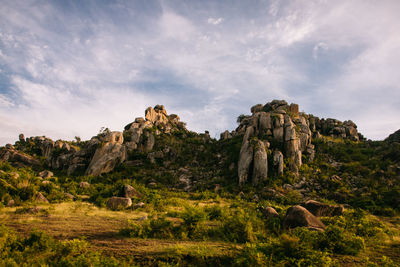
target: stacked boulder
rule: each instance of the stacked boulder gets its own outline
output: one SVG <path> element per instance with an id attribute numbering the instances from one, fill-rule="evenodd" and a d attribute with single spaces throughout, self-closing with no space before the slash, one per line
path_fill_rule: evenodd
<path id="1" fill-rule="evenodd" d="M 268 174 L 268 149 L 271 150 L 274 173 L 283 174 L 284 158 L 285 156 L 288 160 L 290 171 L 297 173 L 298 167 L 302 165 L 302 154 L 313 155 L 314 151 L 314 147 L 311 143 L 312 134 L 306 116 L 299 113 L 297 104 L 288 105 L 286 101 L 282 100 L 275 100 L 265 105 L 258 104 L 251 108 L 252 115 L 243 117 L 237 129 L 229 134 L 234 136 L 243 134 L 243 139 L 239 159 L 238 168 L 239 184 L 242 185 L 251 178 L 253 185 L 257 185 L 262 179 L 266 179 Z M 222 137 L 229 137 L 228 133 L 224 132 Z M 270 143 L 274 143 L 275 147 L 270 147 Z"/>
<path id="2" fill-rule="evenodd" d="M 354 141 L 358 141 L 364 137 L 357 132 L 357 126 L 350 120 L 342 122 L 334 119 L 320 119 L 312 115 L 308 115 L 299 112 L 299 105 L 293 103 L 289 105 L 285 100 L 274 100 L 264 105 L 258 104 L 251 108 L 252 115 L 247 116 L 243 115 L 238 117 L 239 126 L 232 132 L 226 131 L 221 134 L 221 140 L 229 139 L 236 136 L 243 136 L 242 144 L 239 157 L 238 172 L 239 184 L 241 185 L 250 179 L 255 186 L 261 179 L 267 178 L 268 164 L 267 154 L 271 155 L 269 170 L 279 175 L 283 174 L 285 163 L 291 172 L 298 173 L 298 167 L 303 164 L 302 160 L 313 161 L 315 156 L 315 147 L 311 142 L 313 138 L 318 138 L 322 135 L 340 138 L 345 138 Z M 256 148 L 264 147 L 266 154 L 264 158 L 259 156 L 265 152 L 259 149 L 256 153 Z M 262 169 L 259 164 L 263 164 Z"/>
<path id="3" fill-rule="evenodd" d="M 154 108 L 148 107 L 145 112 L 145 118 L 140 117 L 135 119 L 135 121 L 125 126 L 123 134 L 126 138 L 125 146 L 127 147 L 128 152 L 139 150 L 144 152 L 148 152 L 152 150 L 154 146 L 155 140 L 152 130 L 152 129 L 156 128 L 154 134 L 158 135 L 162 132 L 168 134 L 174 131 L 179 130 L 186 130 L 185 123 L 181 122 L 179 116 L 175 114 L 168 115 L 163 105 L 156 105 Z"/>

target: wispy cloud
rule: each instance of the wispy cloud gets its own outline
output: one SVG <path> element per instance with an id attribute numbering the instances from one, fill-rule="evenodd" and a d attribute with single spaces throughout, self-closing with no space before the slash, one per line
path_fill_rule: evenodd
<path id="1" fill-rule="evenodd" d="M 0 144 L 14 141 L 20 132 L 30 135 L 46 134 L 53 138 L 72 138 L 77 134 L 87 139 L 105 125 L 117 131 L 137 116 L 142 116 L 146 106 L 163 103 L 171 113 L 178 113 L 191 129 L 198 131 L 210 130 L 213 136 L 227 128 L 232 129 L 239 114 L 248 112 L 251 105 L 281 98 L 300 103 L 302 110 L 318 115 L 354 120 L 368 138 L 383 138 L 399 127 L 400 96 L 399 81 L 400 56 L 398 48 L 400 44 L 400 3 L 396 1 L 383 1 L 378 5 L 364 1 L 254 1 L 251 5 L 242 1 L 202 1 L 201 5 L 195 1 L 180 3 L 165 1 L 108 1 L 101 4 L 88 1 L 78 3 L 25 0 L 4 2 L 0 9 L 0 117 Z"/>

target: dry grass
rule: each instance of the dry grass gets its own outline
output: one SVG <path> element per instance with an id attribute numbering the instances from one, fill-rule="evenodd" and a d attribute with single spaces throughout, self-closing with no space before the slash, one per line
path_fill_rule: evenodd
<path id="1" fill-rule="evenodd" d="M 38 207 L 48 210 L 48 214 L 39 213 L 37 214 L 15 214 L 16 208 L 3 208 L 0 214 L 0 222 L 12 228 L 22 235 L 27 236 L 32 230 L 39 230 L 43 231 L 57 239 L 63 240 L 77 238 L 84 238 L 90 243 L 93 250 L 102 250 L 104 254 L 117 257 L 149 257 L 157 255 L 167 255 L 174 252 L 195 253 L 200 251 L 207 252 L 207 255 L 213 256 L 228 253 L 231 244 L 222 242 L 184 241 L 168 240 L 125 238 L 117 234 L 120 229 L 127 226 L 128 220 L 136 220 L 148 214 L 140 211 L 111 211 L 103 208 L 99 208 L 91 204 L 83 202 L 67 202 L 67 203 L 39 205 Z"/>

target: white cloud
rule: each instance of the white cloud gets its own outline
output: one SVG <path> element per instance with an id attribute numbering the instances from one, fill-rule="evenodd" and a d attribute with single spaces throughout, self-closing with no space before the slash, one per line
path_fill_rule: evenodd
<path id="1" fill-rule="evenodd" d="M 327 44 L 323 42 L 320 42 L 314 46 L 313 50 L 313 54 L 312 54 L 314 59 L 317 60 L 318 58 L 318 54 L 319 56 L 320 51 L 327 50 L 328 48 Z"/>
<path id="2" fill-rule="evenodd" d="M 14 106 L 14 104 L 7 96 L 0 94 L 0 107 L 10 107 Z"/>
<path id="3" fill-rule="evenodd" d="M 207 22 L 210 24 L 217 25 L 223 22 L 224 19 L 222 18 L 208 18 Z"/>
<path id="4" fill-rule="evenodd" d="M 281 98 L 302 104 L 301 109 L 323 116 L 351 119 L 360 124 L 361 131 L 371 138 L 382 138 L 390 133 L 400 122 L 396 115 L 399 111 L 399 76 L 396 71 L 400 68 L 399 41 L 400 32 L 399 3 L 392 1 L 383 1 L 379 6 L 363 1 L 293 1 L 289 2 L 271 1 L 262 14 L 255 18 L 252 12 L 236 14 L 221 10 L 203 10 L 184 4 L 181 9 L 162 2 L 161 8 L 135 20 L 137 11 L 122 6 L 117 15 L 102 11 L 102 7 L 92 8 L 88 14 L 61 12 L 52 4 L 17 2 L 4 3 L 0 13 L 0 21 L 3 26 L 0 32 L 1 57 L 13 97 L 5 98 L 0 94 L 1 114 L 11 125 L 0 124 L 0 142 L 12 142 L 20 131 L 28 135 L 50 133 L 53 138 L 70 138 L 77 134 L 87 138 L 96 133 L 103 125 L 119 130 L 136 116 L 142 116 L 146 105 L 165 104 L 168 111 L 177 113 L 194 129 L 199 131 L 210 130 L 213 136 L 226 128 L 235 128 L 235 118 L 241 113 L 248 113 L 251 105 Z M 233 10 L 249 11 L 252 7 L 242 1 Z M 384 110 L 384 119 L 374 116 L 376 110 Z M 326 61 L 335 67 L 332 72 L 328 65 L 313 65 Z M 309 70 L 317 67 L 318 74 Z M 128 12 L 128 19 L 122 15 Z"/>

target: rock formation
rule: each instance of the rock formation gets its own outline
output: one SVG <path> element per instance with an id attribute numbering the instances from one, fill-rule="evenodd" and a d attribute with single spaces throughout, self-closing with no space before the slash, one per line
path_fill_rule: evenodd
<path id="1" fill-rule="evenodd" d="M 97 149 L 92 159 L 86 172 L 87 175 L 99 176 L 103 173 L 106 173 L 111 171 L 119 164 L 126 160 L 126 148 L 123 144 L 123 136 L 121 132 L 111 132 L 105 136 L 102 141 L 104 144 Z"/>
<path id="2" fill-rule="evenodd" d="M 253 153 L 254 148 L 249 142 L 249 140 L 257 139 L 256 144 L 265 143 L 274 143 L 276 147 L 271 147 L 274 151 L 271 165 L 275 173 L 279 174 L 283 174 L 284 158 L 286 158 L 292 171 L 297 172 L 297 168 L 302 165 L 302 152 L 307 150 L 308 154 L 312 154 L 312 149 L 311 140 L 312 134 L 307 121 L 306 116 L 298 113 L 298 105 L 294 104 L 288 105 L 286 101 L 275 100 L 264 105 L 258 104 L 251 108 L 252 115 L 243 117 L 238 128 L 230 135 L 239 135 L 243 134 L 243 140 L 239 158 L 239 166 L 238 170 L 239 184 L 242 184 L 248 180 L 250 174 L 249 167 L 252 163 L 254 167 L 252 174 L 254 186 L 259 183 L 261 177 L 266 180 L 268 172 L 268 163 L 267 154 L 259 150 Z M 255 145 L 259 148 L 265 146 Z M 224 136 L 229 136 L 225 131 Z"/>
<path id="3" fill-rule="evenodd" d="M 314 146 L 311 142 L 313 137 L 319 137 L 323 135 L 339 138 L 347 138 L 354 141 L 357 141 L 364 137 L 357 132 L 357 126 L 351 121 L 342 122 L 332 119 L 320 119 L 317 117 L 299 112 L 299 106 L 293 103 L 289 105 L 285 100 L 274 100 L 264 105 L 258 104 L 251 108 L 252 115 L 247 116 L 242 115 L 238 118 L 239 126 L 233 132 L 226 131 L 221 134 L 221 139 L 224 140 L 237 136 L 243 136 L 242 146 L 240 151 L 238 167 L 238 181 L 240 186 L 251 178 L 254 185 L 258 184 L 260 177 L 268 173 L 268 169 L 279 175 L 283 174 L 285 164 L 288 168 L 288 170 L 296 174 L 299 168 L 303 163 L 303 156 L 309 161 L 313 161 L 315 156 Z M 261 142 L 274 144 L 269 148 L 273 151 L 273 155 L 268 166 L 268 160 L 263 159 L 264 165 L 261 167 L 259 159 L 260 151 L 256 153 L 252 141 L 257 140 Z M 256 162 L 258 167 L 249 170 Z"/>

